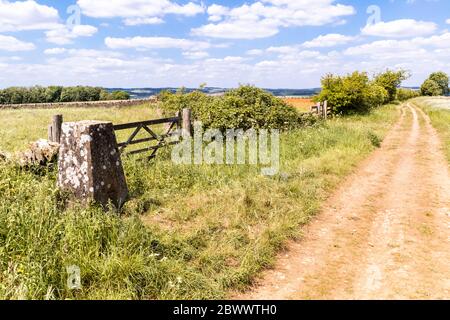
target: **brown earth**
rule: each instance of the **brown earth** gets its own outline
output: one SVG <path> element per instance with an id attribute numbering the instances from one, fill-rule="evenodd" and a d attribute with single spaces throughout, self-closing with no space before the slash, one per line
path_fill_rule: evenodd
<path id="1" fill-rule="evenodd" d="M 305 229 L 302 240 L 290 244 L 287 251 L 281 254 L 273 270 L 267 271 L 252 291 L 235 298 L 263 300 L 270 299 L 450 299 L 450 244 L 449 240 L 450 214 L 450 178 L 448 164 L 443 154 L 437 134 L 426 115 L 416 107 L 408 105 L 403 108 L 400 120 L 388 135 L 383 144 L 340 188 L 329 200 L 318 217 Z"/>
<path id="2" fill-rule="evenodd" d="M 298 111 L 303 112 L 307 112 L 311 111 L 311 106 L 315 105 L 315 104 L 311 99 L 307 98 L 299 98 L 289 97 L 291 98 L 285 97 L 287 98 L 283 98 L 283 101 L 297 109 Z"/>

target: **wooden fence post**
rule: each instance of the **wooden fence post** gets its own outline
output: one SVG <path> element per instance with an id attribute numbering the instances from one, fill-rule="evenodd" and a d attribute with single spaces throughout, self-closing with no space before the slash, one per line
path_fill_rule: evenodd
<path id="1" fill-rule="evenodd" d="M 317 105 L 317 112 L 318 116 L 322 116 L 322 106 L 320 102 L 318 102 Z"/>
<path id="2" fill-rule="evenodd" d="M 324 119 L 327 120 L 328 116 L 328 105 L 327 101 L 324 101 L 323 103 L 323 107 L 324 113 L 323 111 L 324 117 Z"/>
<path id="3" fill-rule="evenodd" d="M 49 142 L 53 142 L 53 127 L 51 123 L 49 126 L 48 124 L 48 140 Z"/>
<path id="4" fill-rule="evenodd" d="M 48 140 L 52 142 L 60 143 L 61 139 L 61 129 L 63 121 L 63 116 L 61 115 L 54 115 L 52 118 L 52 122 L 50 126 L 48 128 Z"/>
<path id="5" fill-rule="evenodd" d="M 181 130 L 182 126 L 182 113 L 181 111 L 177 111 L 175 115 L 175 117 L 179 118 L 179 119 L 176 124 L 176 128 L 178 131 Z"/>
<path id="6" fill-rule="evenodd" d="M 191 118 L 192 114 L 191 109 L 187 108 L 184 108 L 182 112 L 182 125 L 183 135 L 191 137 L 192 135 L 192 123 Z"/>

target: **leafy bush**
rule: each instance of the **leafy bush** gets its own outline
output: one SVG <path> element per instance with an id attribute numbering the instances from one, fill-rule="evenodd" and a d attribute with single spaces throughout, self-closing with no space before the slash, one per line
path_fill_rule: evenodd
<path id="1" fill-rule="evenodd" d="M 114 100 L 128 100 L 130 99 L 130 95 L 128 92 L 122 91 L 114 91 L 110 93 L 104 90 L 102 90 L 101 94 L 100 92 L 100 97 L 99 99 L 103 101 Z"/>
<path id="2" fill-rule="evenodd" d="M 111 93 L 111 96 L 112 100 L 129 100 L 130 98 L 130 94 L 128 92 L 122 91 L 115 91 Z"/>
<path id="3" fill-rule="evenodd" d="M 195 91 L 188 93 L 182 88 L 175 93 L 168 91 L 162 91 L 158 96 L 158 100 L 162 102 L 162 107 L 165 112 L 172 115 L 181 110 L 185 108 L 189 108 L 194 112 L 194 117 L 197 117 L 201 110 L 207 109 L 213 102 L 216 99 L 199 91 Z"/>
<path id="4" fill-rule="evenodd" d="M 121 91 L 117 91 L 110 94 L 103 89 L 98 87 L 89 87 L 83 86 L 71 87 L 51 86 L 46 88 L 44 87 L 36 86 L 28 88 L 20 87 L 13 87 L 2 90 L 0 90 L 0 104 L 15 104 L 38 103 L 70 102 L 92 101 L 107 100 L 102 98 L 108 97 L 108 100 L 128 100 L 130 97 L 128 93 Z"/>
<path id="5" fill-rule="evenodd" d="M 443 90 L 442 89 L 436 81 L 429 79 L 428 79 L 422 84 L 421 89 L 421 94 L 424 96 L 439 96 L 443 94 Z"/>
<path id="6" fill-rule="evenodd" d="M 260 129 L 267 128 L 287 129 L 296 127 L 302 124 L 306 121 L 294 108 L 288 105 L 282 100 L 263 90 L 252 86 L 240 86 L 239 88 L 231 90 L 221 97 L 212 97 L 198 91 L 186 93 L 182 90 L 175 93 L 165 92 L 161 93 L 159 98 L 162 103 L 163 110 L 172 114 L 185 108 L 191 108 L 195 119 L 201 121 L 206 128 L 214 128 L 222 130 L 233 128 L 247 129 L 251 128 Z"/>
<path id="7" fill-rule="evenodd" d="M 47 87 L 45 91 L 45 102 L 50 103 L 55 102 L 59 102 L 61 97 L 61 92 L 62 94 L 63 87 L 59 86 L 49 86 L 51 87 Z"/>
<path id="8" fill-rule="evenodd" d="M 400 101 L 404 101 L 414 98 L 421 96 L 419 91 L 411 90 L 412 89 L 399 88 L 397 94 L 397 99 Z"/>
<path id="9" fill-rule="evenodd" d="M 102 90 L 101 88 L 84 87 L 78 86 L 80 87 L 71 87 L 63 88 L 61 95 L 60 101 L 64 102 L 85 101 L 99 101 L 100 99 L 100 94 Z"/>
<path id="10" fill-rule="evenodd" d="M 422 95 L 427 96 L 436 96 L 447 95 L 449 92 L 449 78 L 447 74 L 443 72 L 436 72 L 431 74 L 427 80 L 423 83 L 421 87 L 421 91 Z"/>
<path id="11" fill-rule="evenodd" d="M 331 74 L 326 75 L 322 80 L 322 90 L 315 100 L 320 101 L 328 101 L 328 104 L 333 108 L 333 112 L 337 114 L 346 114 L 354 112 L 366 112 L 372 108 L 382 105 L 387 100 L 388 92 L 381 86 L 371 81 L 366 72 L 355 72 L 344 76 L 338 76 Z"/>
<path id="12" fill-rule="evenodd" d="M 381 106 L 389 100 L 389 94 L 386 89 L 382 86 L 376 83 L 369 83 L 364 93 L 364 100 L 368 107 L 368 108 Z"/>
<path id="13" fill-rule="evenodd" d="M 430 75 L 429 79 L 436 82 L 442 90 L 443 95 L 447 95 L 449 92 L 449 78 L 447 74 L 443 72 L 435 72 Z"/>
<path id="14" fill-rule="evenodd" d="M 404 70 L 394 71 L 388 69 L 388 70 L 375 76 L 374 82 L 379 85 L 383 87 L 388 93 L 388 98 L 385 103 L 391 102 L 395 100 L 397 96 L 397 91 L 399 87 L 404 80 L 408 79 L 410 75 Z"/>
<path id="15" fill-rule="evenodd" d="M 402 70 L 396 71 L 388 70 L 375 76 L 373 80 L 370 79 L 366 72 L 354 72 L 344 76 L 340 76 L 329 74 L 322 78 L 322 92 L 314 99 L 317 101 L 328 101 L 329 105 L 333 108 L 333 112 L 337 114 L 344 114 L 366 112 L 375 107 L 394 101 L 397 97 L 398 88 L 401 84 L 403 80 L 407 79 L 409 75 L 406 71 Z"/>

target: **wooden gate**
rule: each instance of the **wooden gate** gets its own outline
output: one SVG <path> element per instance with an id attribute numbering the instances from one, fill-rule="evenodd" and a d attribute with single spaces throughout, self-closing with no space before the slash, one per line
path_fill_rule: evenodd
<path id="1" fill-rule="evenodd" d="M 118 143 L 118 146 L 121 154 L 126 155 L 133 155 L 147 152 L 151 154 L 146 158 L 153 159 L 160 148 L 170 145 L 176 144 L 180 141 L 166 141 L 171 137 L 179 135 L 178 131 L 181 129 L 182 118 L 178 114 L 176 117 L 144 121 L 124 124 L 114 125 L 114 131 L 118 131 L 134 129 L 132 133 L 126 141 Z M 161 134 L 156 133 L 151 127 L 154 126 L 161 125 L 166 123 L 166 128 L 165 133 Z M 150 144 L 150 146 L 131 151 L 126 151 L 129 147 L 138 144 Z M 143 132 L 148 137 L 137 138 L 138 134 Z"/>
<path id="2" fill-rule="evenodd" d="M 317 103 L 317 105 L 311 107 L 311 109 L 310 113 L 318 116 L 325 119 L 325 120 L 331 115 L 333 110 L 332 110 L 331 106 L 329 106 L 327 101 L 323 101 L 325 102 L 321 102 Z"/>

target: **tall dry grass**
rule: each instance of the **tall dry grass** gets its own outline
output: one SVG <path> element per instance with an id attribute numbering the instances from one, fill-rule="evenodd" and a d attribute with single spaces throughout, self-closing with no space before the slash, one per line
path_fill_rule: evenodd
<path id="1" fill-rule="evenodd" d="M 386 106 L 367 115 L 338 118 L 316 126 L 285 133 L 281 136 L 282 167 L 279 175 L 272 177 L 261 176 L 259 168 L 251 166 L 215 166 L 173 165 L 168 150 L 151 163 L 138 162 L 131 159 L 125 161 L 125 169 L 132 199 L 124 207 L 121 217 L 112 212 L 103 212 L 100 208 L 64 207 L 65 195 L 60 193 L 55 186 L 56 172 L 50 170 L 45 174 L 38 174 L 17 168 L 9 164 L 0 163 L 0 273 L 0 299 L 211 299 L 224 298 L 229 291 L 247 287 L 259 272 L 272 264 L 277 253 L 289 239 L 300 237 L 301 229 L 318 211 L 325 198 L 354 167 L 376 147 L 399 114 L 395 106 Z M 43 111 L 33 114 L 40 121 L 28 122 L 29 115 L 9 118 L 16 127 L 29 126 L 21 129 L 22 139 L 8 146 L 13 149 L 19 147 L 22 142 L 35 139 L 49 114 Z M 107 110 L 88 110 L 92 113 L 78 114 L 81 110 L 66 110 L 67 116 L 119 119 L 122 111 L 126 121 L 143 116 L 147 109 L 119 110 L 108 115 Z M 67 267 L 73 265 L 81 267 L 82 290 L 70 290 L 67 286 Z M 2 132 L 1 143 L 17 134 Z"/>

